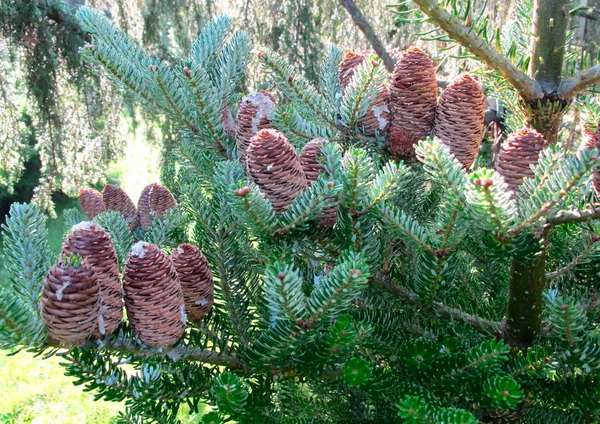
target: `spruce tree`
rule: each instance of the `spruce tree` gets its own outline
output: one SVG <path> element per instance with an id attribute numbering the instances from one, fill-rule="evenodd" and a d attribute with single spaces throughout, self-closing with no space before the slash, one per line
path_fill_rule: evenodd
<path id="1" fill-rule="evenodd" d="M 121 422 L 175 422 L 182 404 L 194 413 L 202 402 L 214 407 L 202 422 L 388 422 L 437 423 L 516 422 L 588 423 L 600 421 L 600 340 L 598 333 L 599 213 L 593 189 L 599 171 L 596 123 L 586 126 L 586 140 L 573 146 L 560 135 L 562 119 L 573 107 L 575 97 L 600 81 L 600 64 L 577 73 L 565 65 L 569 4 L 564 0 L 524 2 L 511 26 L 494 29 L 469 1 L 414 0 L 396 9 L 400 19 L 433 24 L 448 35 L 434 37 L 461 44 L 471 57 L 487 65 L 481 76 L 463 75 L 436 94 L 433 67 L 422 50 L 410 49 L 400 56 L 391 77 L 378 57 L 365 55 L 348 70 L 347 55 L 334 45 L 325 52 L 317 85 L 312 85 L 277 54 L 259 49 L 256 55 L 271 83 L 271 92 L 245 93 L 238 90 L 255 50 L 247 34 L 232 31 L 232 20 L 221 15 L 204 27 L 186 59 L 166 63 L 149 55 L 102 15 L 86 7 L 78 11 L 79 24 L 92 38 L 81 50 L 86 60 L 151 111 L 169 117 L 181 137 L 164 173 L 164 187 L 151 184 L 137 204 L 114 186 L 101 193 L 82 190 L 81 204 L 93 224 L 74 211 L 61 258 L 50 257 L 43 216 L 34 205 L 14 204 L 3 230 L 10 285 L 0 291 L 0 346 L 63 356 L 66 374 L 104 400 L 126 400 Z M 484 89 L 503 98 L 513 113 L 505 119 L 512 130 L 494 155 L 481 145 Z M 107 326 L 107 284 L 114 284 L 115 268 L 121 273 L 126 316 L 119 326 Z"/>

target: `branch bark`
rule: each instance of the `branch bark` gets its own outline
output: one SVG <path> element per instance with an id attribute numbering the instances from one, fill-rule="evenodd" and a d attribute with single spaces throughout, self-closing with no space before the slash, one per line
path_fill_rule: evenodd
<path id="1" fill-rule="evenodd" d="M 541 87 L 535 80 L 519 69 L 507 58 L 493 48 L 488 45 L 469 28 L 461 24 L 458 19 L 453 16 L 438 4 L 437 0 L 413 0 L 414 3 L 435 23 L 449 34 L 449 36 L 468 49 L 471 53 L 477 57 L 491 68 L 496 70 L 511 83 L 525 101 L 533 101 L 543 98 L 543 91 Z"/>
<path id="2" fill-rule="evenodd" d="M 564 81 L 560 84 L 558 92 L 560 97 L 564 99 L 572 99 L 577 93 L 582 91 L 595 84 L 600 83 L 600 64 L 596 65 L 583 71 L 582 71 L 572 78 Z"/>
<path id="3" fill-rule="evenodd" d="M 550 227 L 570 223 L 575 223 L 586 222 L 592 220 L 600 219 L 600 209 L 594 207 L 599 205 L 594 203 L 591 208 L 586 209 L 582 210 L 576 210 L 564 211 L 560 212 L 556 215 L 547 219 L 546 225 Z"/>
<path id="4" fill-rule="evenodd" d="M 395 66 L 395 62 L 389 53 L 385 48 L 372 27 L 353 0 L 340 0 L 341 5 L 347 10 L 354 22 L 365 36 L 377 54 L 382 60 L 388 72 L 393 72 Z"/>

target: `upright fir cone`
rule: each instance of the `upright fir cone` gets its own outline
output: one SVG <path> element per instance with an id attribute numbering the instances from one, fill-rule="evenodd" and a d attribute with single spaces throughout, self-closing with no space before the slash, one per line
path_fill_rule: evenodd
<path id="1" fill-rule="evenodd" d="M 221 122 L 223 127 L 223 129 L 227 134 L 231 136 L 235 136 L 236 133 L 235 122 L 232 115 L 231 110 L 228 106 L 224 111 L 223 114 Z"/>
<path id="2" fill-rule="evenodd" d="M 596 149 L 600 151 L 600 123 L 599 121 L 596 131 L 593 131 L 588 124 L 584 124 L 584 127 L 582 135 L 583 137 L 582 142 L 579 147 L 579 150 L 590 149 Z M 600 198 L 600 172 L 596 171 L 593 175 L 592 180 L 594 189 L 596 196 Z"/>
<path id="3" fill-rule="evenodd" d="M 62 262 L 50 268 L 47 275 L 42 284 L 41 305 L 40 306 L 42 319 L 51 339 L 55 340 L 60 346 L 69 348 L 82 345 L 97 327 L 98 318 L 100 310 L 99 295 L 99 286 L 97 278 L 90 265 L 80 257 L 73 255 L 65 255 Z"/>
<path id="4" fill-rule="evenodd" d="M 243 167 L 246 168 L 246 161 L 247 151 L 251 138 L 255 136 L 260 130 L 274 128 L 271 124 L 276 107 L 276 102 L 274 97 L 269 93 L 264 90 L 260 92 L 254 92 L 243 98 L 238 111 L 236 121 L 236 136 L 238 156 Z"/>
<path id="5" fill-rule="evenodd" d="M 502 145 L 499 153 L 496 159 L 495 166 L 496 171 L 502 175 L 510 190 L 514 192 L 518 191 L 519 187 L 522 183 L 524 178 L 530 178 L 534 176 L 534 173 L 530 166 L 537 165 L 540 153 L 546 144 L 542 135 L 533 129 L 524 128 L 517 132 L 509 135 Z"/>
<path id="6" fill-rule="evenodd" d="M 388 131 L 390 124 L 390 111 L 389 107 L 390 95 L 389 91 L 386 85 L 382 85 L 377 96 L 367 110 L 366 114 L 359 119 L 359 124 L 363 129 L 364 134 L 368 135 L 372 135 L 377 132 L 382 133 Z M 347 51 L 345 56 L 339 67 L 339 77 L 342 90 L 344 90 L 351 80 L 354 74 L 355 68 L 361 64 L 366 59 L 365 55 L 356 53 L 351 51 Z"/>
<path id="7" fill-rule="evenodd" d="M 74 254 L 81 256 L 90 266 L 98 281 L 100 300 L 100 312 L 97 325 L 94 330 L 94 335 L 98 337 L 109 335 L 117 329 L 122 320 L 123 314 L 123 293 L 119 273 L 117 254 L 112 243 L 110 235 L 100 226 L 93 222 L 83 222 L 74 226 L 63 244 L 61 256 L 64 258 Z"/>
<path id="8" fill-rule="evenodd" d="M 86 215 L 90 219 L 94 219 L 98 215 L 105 211 L 102 194 L 96 190 L 92 189 L 81 189 L 79 195 L 79 202 L 82 209 Z"/>
<path id="9" fill-rule="evenodd" d="M 306 186 L 306 179 L 301 165 L 294 148 L 283 134 L 274 129 L 266 129 L 258 132 L 256 136 L 252 138 L 248 150 L 247 164 L 250 177 L 255 182 L 266 199 L 270 201 L 277 214 L 282 214 L 294 199 Z"/>
<path id="10" fill-rule="evenodd" d="M 112 210 L 120 212 L 121 215 L 128 224 L 130 229 L 133 230 L 139 225 L 139 219 L 137 210 L 134 204 L 125 191 L 123 191 L 120 187 L 109 184 L 105 186 L 103 193 L 103 201 L 106 210 Z"/>
<path id="11" fill-rule="evenodd" d="M 450 83 L 441 94 L 435 121 L 435 135 L 440 138 L 445 145 L 449 146 L 450 150 L 461 164 L 467 169 L 471 166 L 478 154 L 481 144 L 484 125 L 485 103 L 485 96 L 480 82 L 469 74 L 465 74 Z"/>
<path id="12" fill-rule="evenodd" d="M 199 248 L 190 244 L 185 243 L 178 246 L 173 252 L 171 256 L 171 260 L 173 264 L 180 281 L 183 292 L 186 313 L 189 320 L 195 321 L 199 319 L 210 311 L 212 307 L 214 299 L 214 287 L 212 274 L 207 260 Z"/>
<path id="13" fill-rule="evenodd" d="M 417 47 L 410 47 L 405 53 L 401 54 L 396 64 L 390 83 L 390 107 L 392 118 L 390 133 L 390 149 L 394 155 L 404 158 L 410 157 L 413 150 L 413 145 L 420 140 L 424 139 L 432 133 L 436 111 L 438 87 L 433 63 L 428 54 Z"/>
<path id="14" fill-rule="evenodd" d="M 322 154 L 321 147 L 327 140 L 320 138 L 318 138 L 311 141 L 304 146 L 299 159 L 308 183 L 311 184 L 318 179 L 319 175 L 324 172 L 323 166 L 319 163 L 318 158 Z M 323 227 L 333 227 L 337 220 L 337 216 L 338 206 L 332 206 L 324 209 L 321 216 L 319 218 L 319 225 Z"/>
<path id="15" fill-rule="evenodd" d="M 180 283 L 172 263 L 168 257 L 155 245 L 140 241 L 133 246 L 123 272 L 125 299 L 125 304 L 130 324 L 142 342 L 150 347 L 167 347 L 176 343 L 182 336 L 185 330 L 186 318 L 183 295 Z"/>
<path id="16" fill-rule="evenodd" d="M 153 183 L 144 188 L 140 196 L 138 203 L 139 222 L 143 230 L 147 230 L 152 227 L 153 221 L 156 217 L 160 217 L 168 210 L 178 206 L 171 192 L 165 187 L 155 183 Z"/>

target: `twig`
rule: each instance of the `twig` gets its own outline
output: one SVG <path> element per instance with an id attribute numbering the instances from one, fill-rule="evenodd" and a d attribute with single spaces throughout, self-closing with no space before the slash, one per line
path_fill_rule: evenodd
<path id="1" fill-rule="evenodd" d="M 395 65 L 394 61 L 379 39 L 373 28 L 357 6 L 353 0 L 340 0 L 341 5 L 347 10 L 354 22 L 365 36 L 377 54 L 382 60 L 388 72 L 393 72 Z"/>
<path id="2" fill-rule="evenodd" d="M 580 72 L 574 77 L 564 81 L 560 84 L 558 92 L 560 98 L 567 100 L 573 98 L 576 94 L 597 83 L 600 83 L 600 64 L 598 64 Z"/>
<path id="3" fill-rule="evenodd" d="M 593 7 L 582 7 L 573 10 L 569 13 L 572 15 L 581 17 L 592 20 L 600 20 L 600 12 L 597 8 Z"/>
<path id="4" fill-rule="evenodd" d="M 581 211 L 577 210 L 565 211 L 560 212 L 554 216 L 547 219 L 546 225 L 550 227 L 570 223 L 575 223 L 584 222 L 597 219 L 600 219 L 600 209 L 595 208 L 594 206 L 600 206 L 597 204 L 593 204 L 591 208 L 582 210 Z"/>
<path id="5" fill-rule="evenodd" d="M 496 70 L 511 83 L 525 101 L 531 101 L 543 98 L 543 92 L 539 84 L 533 79 L 515 66 L 511 61 L 496 50 L 488 45 L 483 39 L 479 37 L 469 28 L 461 24 L 458 19 L 453 16 L 438 4 L 437 0 L 412 0 L 433 22 L 446 31 L 452 38 L 465 47 L 474 55 L 489 66 L 491 68 Z"/>
<path id="6" fill-rule="evenodd" d="M 563 267 L 555 271 L 548 273 L 546 273 L 545 278 L 547 280 L 553 279 L 565 274 L 571 270 L 584 259 L 587 257 L 592 250 L 594 244 L 597 240 L 592 236 L 587 241 L 585 249 L 570 262 Z"/>

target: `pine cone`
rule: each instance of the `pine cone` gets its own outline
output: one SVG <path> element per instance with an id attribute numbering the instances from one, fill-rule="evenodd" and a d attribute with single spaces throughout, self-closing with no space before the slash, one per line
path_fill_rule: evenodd
<path id="1" fill-rule="evenodd" d="M 292 203 L 294 199 L 306 186 L 306 179 L 294 148 L 283 134 L 275 130 L 268 129 L 259 131 L 257 135 L 252 138 L 248 150 L 247 164 L 250 177 L 255 182 L 266 199 L 270 201 L 277 214 L 281 213 Z"/>
<path id="2" fill-rule="evenodd" d="M 153 183 L 144 188 L 140 196 L 138 203 L 139 222 L 143 230 L 147 230 L 152 227 L 153 221 L 156 217 L 160 217 L 168 210 L 177 206 L 177 204 L 171 192 L 165 187 L 155 183 Z"/>
<path id="3" fill-rule="evenodd" d="M 79 257 L 66 255 L 63 262 L 51 267 L 42 285 L 41 307 L 41 315 L 50 337 L 58 342 L 63 347 L 81 346 L 97 327 L 100 310 L 99 295 L 99 286 L 97 278 L 89 264 Z"/>
<path id="4" fill-rule="evenodd" d="M 596 131 L 593 131 L 588 124 L 584 124 L 583 135 L 582 133 L 583 138 L 582 142 L 579 147 L 579 150 L 590 149 L 596 149 L 600 151 L 600 123 L 599 123 Z M 600 172 L 596 171 L 593 175 L 593 186 L 596 196 L 600 198 Z"/>
<path id="5" fill-rule="evenodd" d="M 339 75 L 340 85 L 343 91 L 351 80 L 354 73 L 356 67 L 360 65 L 366 58 L 364 54 L 356 53 L 351 51 L 347 51 L 339 67 Z"/>
<path id="6" fill-rule="evenodd" d="M 155 245 L 144 242 L 138 242 L 132 248 L 123 273 L 124 282 L 125 302 L 128 318 L 133 329 L 144 344 L 153 347 L 167 347 L 176 343 L 181 337 L 185 331 L 186 319 L 182 289 L 173 265 L 167 256 Z"/>
<path id="7" fill-rule="evenodd" d="M 246 161 L 247 151 L 251 138 L 257 134 L 259 130 L 273 128 L 271 122 L 276 106 L 275 98 L 269 93 L 264 90 L 260 92 L 255 92 L 243 98 L 237 114 L 236 123 L 236 135 L 238 155 L 240 161 L 245 169 L 246 167 Z"/>
<path id="8" fill-rule="evenodd" d="M 172 252 L 171 259 L 180 281 L 183 292 L 186 312 L 189 320 L 195 320 L 199 319 L 211 310 L 214 298 L 214 287 L 212 274 L 207 260 L 198 247 L 186 243 L 181 245 Z"/>
<path id="9" fill-rule="evenodd" d="M 390 83 L 390 108 L 392 117 L 391 132 L 395 140 L 391 149 L 395 155 L 405 158 L 409 157 L 415 143 L 431 135 L 435 119 L 438 87 L 433 63 L 427 53 L 416 47 L 410 47 L 397 61 Z"/>
<path id="10" fill-rule="evenodd" d="M 98 281 L 100 298 L 100 314 L 98 318 L 98 324 L 94 330 L 94 336 L 101 337 L 111 334 L 117 329 L 122 320 L 123 314 L 123 301 L 122 286 L 120 281 L 117 255 L 109 234 L 100 226 L 93 222 L 83 222 L 74 226 L 63 244 L 61 258 L 76 254 L 82 257 L 90 266 Z"/>
<path id="11" fill-rule="evenodd" d="M 79 195 L 79 202 L 82 209 L 86 215 L 90 219 L 94 219 L 96 216 L 105 211 L 102 194 L 96 190 L 92 189 L 81 189 Z"/>
<path id="12" fill-rule="evenodd" d="M 223 128 L 223 129 L 227 134 L 231 136 L 235 136 L 236 133 L 235 122 L 232 115 L 231 110 L 228 106 L 223 113 L 222 119 L 221 121 Z"/>
<path id="13" fill-rule="evenodd" d="M 544 147 L 546 143 L 542 135 L 534 130 L 525 128 L 516 133 L 509 135 L 502 145 L 499 153 L 496 159 L 495 167 L 496 171 L 502 175 L 510 190 L 517 191 L 524 178 L 530 178 L 535 175 L 530 165 L 537 165 L 540 152 Z"/>
<path id="14" fill-rule="evenodd" d="M 123 191 L 120 187 L 109 184 L 105 186 L 103 193 L 103 201 L 106 210 L 112 210 L 120 212 L 125 221 L 128 223 L 130 229 L 133 230 L 139 225 L 139 219 L 137 210 L 134 204 L 125 191 Z"/>
<path id="15" fill-rule="evenodd" d="M 484 125 L 485 99 L 481 83 L 470 75 L 466 74 L 450 83 L 442 93 L 437 110 L 435 122 L 435 135 L 441 139 L 443 143 L 449 146 L 450 150 L 461 164 L 468 169 L 472 164 L 477 156 L 482 140 L 482 134 Z"/>
<path id="16" fill-rule="evenodd" d="M 328 141 L 321 138 L 317 138 L 306 144 L 303 149 L 299 158 L 301 164 L 308 183 L 310 184 L 318 179 L 319 175 L 324 171 L 323 167 L 318 160 L 319 155 L 322 155 L 321 146 L 324 143 Z M 333 206 L 324 209 L 321 216 L 319 218 L 319 225 L 322 227 L 333 227 L 337 220 L 337 216 L 338 206 Z"/>

